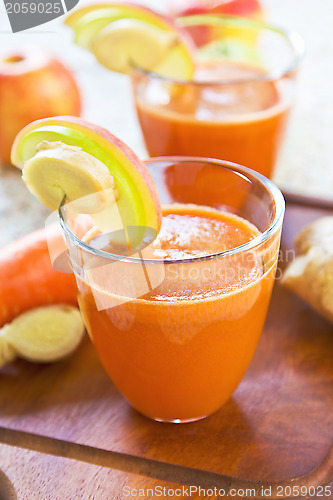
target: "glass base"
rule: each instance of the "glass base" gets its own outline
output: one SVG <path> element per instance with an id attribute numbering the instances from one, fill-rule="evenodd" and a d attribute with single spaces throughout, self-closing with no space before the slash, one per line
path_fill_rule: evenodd
<path id="1" fill-rule="evenodd" d="M 192 418 L 184 419 L 173 419 L 171 420 L 154 417 L 147 417 L 152 419 L 158 422 L 164 423 L 183 424 L 190 423 L 202 420 L 202 419 L 207 418 L 208 415 L 205 415 L 201 416 Z"/>
<path id="2" fill-rule="evenodd" d="M 206 414 L 201 416 L 188 418 L 178 418 L 172 419 L 157 417 L 155 417 L 141 411 L 134 406 L 130 403 L 129 403 L 136 412 L 148 419 L 151 420 L 161 423 L 182 424 L 190 423 L 202 420 L 206 418 L 212 414 L 213 413 Z"/>

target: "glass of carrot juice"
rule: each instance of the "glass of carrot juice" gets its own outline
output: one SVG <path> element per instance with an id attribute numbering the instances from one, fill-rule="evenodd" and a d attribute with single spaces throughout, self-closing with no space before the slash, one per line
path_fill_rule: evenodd
<path id="1" fill-rule="evenodd" d="M 290 33 L 264 23 L 235 17 L 227 17 L 207 14 L 178 18 L 178 25 L 187 30 L 197 42 L 194 54 L 195 68 L 193 79 L 186 81 L 174 80 L 137 68 L 132 72 L 132 83 L 138 116 L 149 156 L 180 155 L 191 155 L 221 159 L 236 162 L 258 171 L 267 177 L 271 178 L 282 141 L 294 95 L 296 71 L 303 52 L 303 40 L 295 33 Z"/>
<path id="2" fill-rule="evenodd" d="M 120 238 L 105 234 L 95 237 L 92 227 L 84 237 L 77 234 L 77 219 L 81 214 L 67 214 L 66 205 L 60 211 L 61 223 L 67 237 L 72 265 L 78 284 L 80 308 L 91 339 L 106 370 L 114 384 L 135 409 L 152 419 L 170 422 L 190 422 L 206 417 L 217 410 L 228 400 L 239 384 L 253 356 L 263 328 L 273 286 L 278 257 L 281 229 L 284 213 L 284 200 L 280 191 L 273 183 L 258 173 L 232 163 L 198 158 L 165 157 L 146 161 L 158 189 L 163 209 L 162 226 L 160 232 L 149 239 L 149 228 L 133 228 L 147 233 L 146 247 L 129 252 L 120 244 Z"/>

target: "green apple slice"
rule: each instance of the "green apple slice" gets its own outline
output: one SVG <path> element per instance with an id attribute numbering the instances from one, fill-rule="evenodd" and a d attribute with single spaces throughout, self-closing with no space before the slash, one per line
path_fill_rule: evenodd
<path id="1" fill-rule="evenodd" d="M 119 9 L 100 9 L 94 12 L 90 12 L 82 17 L 77 23 L 74 28 L 74 39 L 75 43 L 85 49 L 90 50 L 92 41 L 101 30 L 110 23 L 117 20 L 124 18 L 124 12 Z"/>
<path id="2" fill-rule="evenodd" d="M 257 49 L 253 44 L 249 44 L 242 40 L 241 41 L 231 38 L 225 38 L 225 39 L 210 43 L 204 46 L 198 50 L 198 58 L 200 61 L 219 60 L 223 59 L 248 63 L 253 63 L 259 67 L 262 67 L 262 63 Z"/>
<path id="3" fill-rule="evenodd" d="M 139 226 L 150 227 L 158 232 L 161 224 L 161 208 L 156 186 L 147 168 L 125 144 L 106 130 L 88 123 L 81 119 L 73 117 L 53 117 L 31 123 L 18 134 L 14 142 L 12 150 L 12 163 L 19 168 L 28 168 L 25 175 L 30 189 L 37 194 L 42 192 L 42 183 L 37 178 L 42 175 L 43 165 L 50 166 L 50 172 L 46 176 L 46 182 L 60 188 L 53 199 L 46 193 L 47 203 L 52 209 L 59 201 L 59 197 L 72 190 L 70 196 L 76 198 L 80 196 L 73 185 L 76 175 L 82 187 L 82 180 L 88 184 L 81 192 L 81 196 L 85 196 L 91 192 L 112 189 L 116 190 L 117 206 L 124 226 Z M 62 154 L 68 145 L 70 154 L 73 155 L 73 145 L 77 155 L 81 151 L 85 155 L 83 160 L 81 155 L 76 165 L 72 166 L 71 177 L 66 172 L 69 168 L 68 163 L 74 163 Z M 54 144 L 49 147 L 50 163 L 47 163 L 47 149 L 35 150 L 43 142 L 63 144 L 62 151 L 54 153 Z M 61 168 L 60 181 L 56 178 Z M 86 163 L 91 165 L 82 172 Z M 54 176 L 50 183 L 50 174 Z M 39 196 L 43 202 L 43 193 Z"/>
<path id="4" fill-rule="evenodd" d="M 162 18 L 148 10 L 147 9 L 124 5 L 122 8 L 118 6 L 111 6 L 112 4 L 107 8 L 96 8 L 95 10 L 91 10 L 80 17 L 73 26 L 75 43 L 84 48 L 89 49 L 93 39 L 99 32 L 99 31 L 112 22 L 121 19 L 137 19 L 148 23 L 152 26 L 167 31 L 174 31 L 171 26 Z"/>
<path id="5" fill-rule="evenodd" d="M 158 27 L 166 29 L 170 28 L 170 23 L 167 19 L 145 6 L 128 3 L 104 3 L 100 4 L 92 4 L 76 10 L 67 16 L 65 20 L 66 25 L 74 29 L 75 29 L 84 18 L 89 19 L 88 14 L 97 14 L 102 11 L 106 14 L 106 10 L 111 16 L 113 11 L 122 12 L 122 18 L 131 17 L 140 19 L 149 22 Z"/>

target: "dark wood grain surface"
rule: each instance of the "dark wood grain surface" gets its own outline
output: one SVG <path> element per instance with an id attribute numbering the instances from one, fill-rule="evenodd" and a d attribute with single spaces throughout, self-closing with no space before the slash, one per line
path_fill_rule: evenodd
<path id="1" fill-rule="evenodd" d="M 333 326 L 314 312 L 304 303 L 282 287 L 277 279 L 265 328 L 257 350 L 247 374 L 229 402 L 217 413 L 203 421 L 184 425 L 162 424 L 151 421 L 135 412 L 120 395 L 106 376 L 87 337 L 73 357 L 53 365 L 35 365 L 22 361 L 18 361 L 0 371 L 0 441 L 16 446 L 0 446 L 0 467 L 12 480 L 20 498 L 57 498 L 44 493 L 52 490 L 62 468 L 66 471 L 72 467 L 85 484 L 83 491 L 93 495 L 92 482 L 96 487 L 95 497 L 84 493 L 82 498 L 123 498 L 120 487 L 129 477 L 132 484 L 155 484 L 156 480 L 113 470 L 118 467 L 99 462 L 94 452 L 82 451 L 84 456 L 73 456 L 67 470 L 63 459 L 40 454 L 43 449 L 43 442 L 38 443 L 38 436 L 22 437 L 22 446 L 36 451 L 25 451 L 19 448 L 21 435 L 6 434 L 6 429 L 25 432 L 153 460 L 240 477 L 247 480 L 280 481 L 307 474 L 321 463 L 331 446 L 333 439 Z M 283 233 L 281 267 L 292 257 L 291 249 L 294 235 L 307 223 L 330 212 L 324 209 L 308 208 L 290 204 L 287 210 Z M 43 485 L 43 496 L 29 497 L 29 480 Z M 70 456 L 71 445 L 64 443 L 54 448 L 54 454 Z M 111 497 L 106 493 L 109 480 L 115 488 Z M 27 453 L 34 457 L 27 465 L 23 458 Z M 332 458 L 326 469 L 331 466 L 333 480 Z M 81 498 L 77 495 L 60 498 Z M 22 473 L 31 479 L 24 481 Z M 107 466 L 103 471 L 97 464 Z M 75 487 L 68 494 L 75 495 Z"/>

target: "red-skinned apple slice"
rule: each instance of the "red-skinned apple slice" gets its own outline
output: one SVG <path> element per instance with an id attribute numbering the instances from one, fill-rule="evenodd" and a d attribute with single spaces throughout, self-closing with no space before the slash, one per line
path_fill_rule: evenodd
<path id="1" fill-rule="evenodd" d="M 176 0 L 174 6 L 171 10 L 174 17 L 200 15 L 217 15 L 241 17 L 247 17 L 256 20 L 263 21 L 264 14 L 261 6 L 259 0 L 222 0 L 218 1 L 212 0 L 186 0 L 182 2 Z M 204 25 L 188 26 L 187 31 L 191 36 L 197 46 L 200 47 L 209 43 L 229 37 L 242 38 L 239 32 L 231 27 L 224 26 L 221 28 L 217 26 Z M 243 36 L 246 42 L 250 43 L 256 41 L 256 36 L 250 36 L 249 30 L 244 32 Z"/>
<path id="2" fill-rule="evenodd" d="M 144 10 L 148 13 L 153 13 L 154 17 L 156 14 L 148 8 L 134 3 L 103 3 L 99 4 L 93 4 L 87 5 L 76 10 L 67 16 L 64 22 L 66 25 L 74 29 L 77 25 L 86 14 L 93 13 L 97 12 L 99 10 L 112 8 L 122 10 L 126 12 L 130 15 L 139 8 L 140 10 Z"/>
<path id="3" fill-rule="evenodd" d="M 102 4 L 92 5 L 88 7 L 83 7 L 66 18 L 65 24 L 74 29 L 76 36 L 75 41 L 80 45 L 82 40 L 82 46 L 89 48 L 91 40 L 97 32 L 111 22 L 120 19 L 137 19 L 148 23 L 157 28 L 167 31 L 174 32 L 176 29 L 182 35 L 186 37 L 183 31 L 176 27 L 172 19 L 162 15 L 158 14 L 152 10 L 144 6 L 125 3 L 123 4 Z M 187 39 L 185 43 L 192 43 Z"/>
<path id="4" fill-rule="evenodd" d="M 50 176 L 61 167 L 60 177 L 67 175 L 69 160 L 63 170 L 63 155 L 59 153 L 58 146 L 75 153 L 81 148 L 85 156 L 83 163 L 79 161 L 73 166 L 80 183 L 85 160 L 92 165 L 89 176 L 94 176 L 97 183 L 92 185 L 93 189 L 101 191 L 115 187 L 118 209 L 124 226 L 139 226 L 150 227 L 158 232 L 161 224 L 161 208 L 156 186 L 147 168 L 131 150 L 119 139 L 103 128 L 88 123 L 81 119 L 73 117 L 53 117 L 31 123 L 18 134 L 14 142 L 12 150 L 12 163 L 19 168 L 29 168 L 24 174 L 30 183 L 30 189 L 38 195 L 41 191 L 41 185 L 32 185 L 36 180 L 43 176 L 43 169 L 50 167 Z M 45 150 L 56 151 L 52 158 L 40 158 L 40 154 L 44 155 Z M 38 152 L 35 148 L 45 140 L 47 147 Z M 81 196 L 89 195 L 89 190 L 83 190 Z M 66 195 L 67 185 L 57 186 L 64 189 Z M 45 173 L 46 182 L 52 182 Z M 109 182 L 105 172 L 109 170 Z M 84 182 L 92 182 L 84 176 Z M 58 208 L 49 203 L 50 208 Z M 79 197 L 80 193 L 76 192 L 75 197 Z M 41 194 L 40 198 L 44 201 Z"/>
<path id="5" fill-rule="evenodd" d="M 190 15 L 204 13 L 218 13 L 226 15 L 233 15 L 237 16 L 258 18 L 262 16 L 262 9 L 259 0 L 187 0 L 183 1 L 175 0 L 173 5 L 171 7 L 172 15 L 176 16 L 185 15 Z"/>

